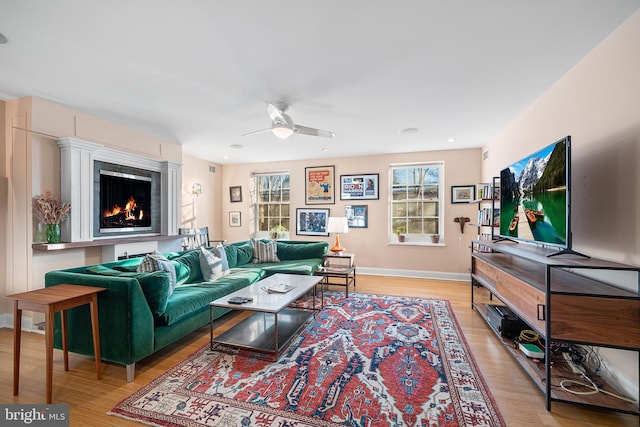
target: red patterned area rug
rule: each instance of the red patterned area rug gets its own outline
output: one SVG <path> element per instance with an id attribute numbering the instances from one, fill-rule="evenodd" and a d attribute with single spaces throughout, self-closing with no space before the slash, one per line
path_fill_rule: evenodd
<path id="1" fill-rule="evenodd" d="M 325 307 L 277 362 L 270 362 L 247 353 L 235 354 L 209 350 L 207 345 L 152 382 L 118 404 L 109 414 L 159 426 L 273 426 L 288 427 L 311 426 L 504 426 L 504 422 L 477 368 L 448 301 L 351 293 L 348 299 L 341 293 L 325 293 Z"/>

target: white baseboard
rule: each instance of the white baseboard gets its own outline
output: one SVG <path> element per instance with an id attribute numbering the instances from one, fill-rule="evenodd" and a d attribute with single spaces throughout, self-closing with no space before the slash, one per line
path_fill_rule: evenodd
<path id="1" fill-rule="evenodd" d="M 23 317 L 22 322 L 22 331 L 27 332 L 33 332 L 43 334 L 46 332 L 33 323 L 33 319 L 29 317 Z M 0 328 L 6 328 L 13 329 L 14 325 L 14 317 L 13 313 L 0 313 Z"/>
<path id="2" fill-rule="evenodd" d="M 470 273 L 464 273 L 439 272 L 435 271 L 413 270 L 391 269 L 368 267 L 357 267 L 357 273 L 369 275 L 403 277 L 414 278 L 433 279 L 455 281 L 470 282 Z"/>

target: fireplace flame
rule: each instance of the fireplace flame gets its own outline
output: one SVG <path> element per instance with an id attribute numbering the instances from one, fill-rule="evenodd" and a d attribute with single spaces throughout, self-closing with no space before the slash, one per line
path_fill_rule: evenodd
<path id="1" fill-rule="evenodd" d="M 126 203 L 124 208 L 117 204 L 110 210 L 105 210 L 103 214 L 104 219 L 122 214 L 126 220 L 138 220 L 142 219 L 144 215 L 144 211 L 142 209 L 138 209 L 137 204 L 133 196 L 132 195 Z"/>

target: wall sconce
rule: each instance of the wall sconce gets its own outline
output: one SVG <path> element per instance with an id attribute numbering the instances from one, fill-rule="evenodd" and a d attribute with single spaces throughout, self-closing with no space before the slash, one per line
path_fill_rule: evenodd
<path id="1" fill-rule="evenodd" d="M 194 183 L 191 189 L 191 193 L 193 197 L 198 197 L 203 192 L 202 185 L 199 183 Z"/>

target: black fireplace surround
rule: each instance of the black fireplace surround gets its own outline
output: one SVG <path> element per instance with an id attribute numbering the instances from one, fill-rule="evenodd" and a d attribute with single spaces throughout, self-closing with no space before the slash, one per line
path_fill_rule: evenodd
<path id="1" fill-rule="evenodd" d="M 99 161 L 94 161 L 94 172 L 93 233 L 94 237 L 111 237 L 127 235 L 148 234 L 160 234 L 161 228 L 160 172 L 157 172 Z"/>

